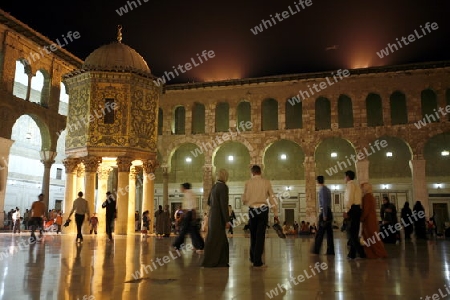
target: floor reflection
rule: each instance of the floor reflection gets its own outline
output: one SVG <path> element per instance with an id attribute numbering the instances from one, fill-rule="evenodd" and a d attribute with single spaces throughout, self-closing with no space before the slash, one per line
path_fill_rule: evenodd
<path id="1" fill-rule="evenodd" d="M 0 253 L 5 253 L 0 261 L 0 299 L 84 299 L 94 295 L 96 299 L 137 299 L 160 298 L 265 299 L 270 291 L 277 289 L 279 299 L 403 299 L 418 298 L 433 294 L 449 282 L 450 272 L 448 264 L 449 241 L 409 241 L 394 245 L 385 245 L 390 258 L 382 260 L 347 260 L 346 240 L 338 234 L 335 239 L 336 256 L 314 255 L 310 253 L 312 238 L 300 238 L 280 239 L 274 235 L 266 239 L 264 260 L 268 267 L 264 269 L 253 269 L 248 261 L 249 239 L 242 234 L 235 234 L 229 238 L 230 250 L 230 268 L 200 268 L 203 256 L 188 248 L 178 254 L 171 247 L 174 238 L 158 239 L 151 237 L 143 239 L 139 236 L 117 236 L 112 243 L 101 236 L 86 236 L 83 244 L 76 244 L 72 235 L 46 236 L 42 242 L 28 245 L 17 251 L 16 245 L 28 239 L 26 235 L 16 236 L 0 234 Z M 327 269 L 313 274 L 310 269 L 326 263 Z M 305 273 L 311 275 L 302 282 L 291 280 Z M 188 237 L 186 245 L 192 243 Z M 279 289 L 283 285 L 288 288 Z"/>

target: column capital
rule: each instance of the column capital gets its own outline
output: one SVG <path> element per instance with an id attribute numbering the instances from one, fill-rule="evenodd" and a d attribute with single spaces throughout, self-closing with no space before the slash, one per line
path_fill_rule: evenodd
<path id="1" fill-rule="evenodd" d="M 129 157 L 118 157 L 116 161 L 117 163 L 118 168 L 118 172 L 129 172 L 132 165 L 132 163 L 133 159 Z"/>
<path id="2" fill-rule="evenodd" d="M 148 174 L 150 173 L 154 173 L 156 169 L 159 165 L 157 161 L 155 160 L 144 160 L 143 163 L 143 168 L 144 172 Z"/>
<path id="3" fill-rule="evenodd" d="M 85 172 L 88 172 L 93 173 L 97 172 L 98 167 L 101 163 L 102 162 L 102 158 L 101 157 L 91 156 L 86 156 L 88 157 L 84 157 L 82 160 L 85 166 Z"/>
<path id="4" fill-rule="evenodd" d="M 211 172 L 213 167 L 212 164 L 204 164 L 203 168 L 204 172 Z"/>
<path id="5" fill-rule="evenodd" d="M 77 177 L 84 177 L 85 173 L 85 167 L 86 166 L 82 165 L 79 164 L 76 169 L 77 175 Z"/>
<path id="6" fill-rule="evenodd" d="M 97 173 L 99 177 L 99 179 L 103 180 L 107 180 L 109 176 L 109 174 L 112 170 L 112 167 L 107 165 L 100 165 L 97 169 Z"/>
<path id="7" fill-rule="evenodd" d="M 76 158 L 67 158 L 63 160 L 63 165 L 64 165 L 66 170 L 66 174 L 73 173 L 77 170 L 78 166 L 81 161 L 80 159 Z"/>
<path id="8" fill-rule="evenodd" d="M 169 174 L 169 166 L 166 164 L 162 165 L 160 167 L 162 171 L 163 175 L 164 176 L 168 176 Z"/>
<path id="9" fill-rule="evenodd" d="M 139 168 L 135 166 L 131 166 L 129 175 L 129 179 L 131 180 L 135 180 L 137 176 L 139 173 Z"/>
<path id="10" fill-rule="evenodd" d="M 40 151 L 41 160 L 40 160 L 44 165 L 45 168 L 51 168 L 52 164 L 56 163 L 55 162 L 54 158 L 56 157 L 57 153 L 53 151 L 49 151 L 45 150 L 44 151 Z"/>

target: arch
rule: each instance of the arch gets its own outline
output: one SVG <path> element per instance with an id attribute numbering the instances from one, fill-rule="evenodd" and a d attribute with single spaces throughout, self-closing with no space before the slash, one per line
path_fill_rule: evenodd
<path id="1" fill-rule="evenodd" d="M 447 132 L 439 134 L 433 136 L 427 140 L 424 146 L 423 155 L 426 162 L 426 174 L 427 180 L 436 183 L 449 181 L 448 173 L 450 169 L 450 155 L 443 154 L 443 151 L 450 151 L 450 132 Z"/>
<path id="2" fill-rule="evenodd" d="M 204 134 L 205 132 L 205 107 L 202 103 L 195 102 L 192 108 L 192 134 Z"/>
<path id="3" fill-rule="evenodd" d="M 215 132 L 224 132 L 228 131 L 229 127 L 229 104 L 226 102 L 221 102 L 217 104 L 215 112 Z"/>
<path id="4" fill-rule="evenodd" d="M 332 137 L 323 139 L 316 147 L 314 155 L 316 164 L 316 174 L 324 176 L 326 180 L 333 180 L 342 181 L 344 172 L 348 170 L 356 171 L 355 159 L 352 159 L 356 153 L 354 146 L 349 141 L 339 137 Z"/>
<path id="5" fill-rule="evenodd" d="M 58 114 L 62 115 L 67 116 L 68 112 L 69 96 L 67 92 L 66 86 L 64 82 L 60 82 L 60 92 L 59 101 Z"/>
<path id="6" fill-rule="evenodd" d="M 26 63 L 24 59 L 20 59 L 16 61 L 15 68 L 15 73 L 13 89 L 13 95 L 19 98 L 26 100 L 29 82 L 29 77 L 31 73 L 31 72 L 30 66 Z"/>
<path id="7" fill-rule="evenodd" d="M 366 106 L 367 126 L 370 127 L 382 126 L 384 125 L 383 118 L 382 101 L 381 97 L 377 94 L 373 93 L 369 93 L 366 99 Z"/>
<path id="8" fill-rule="evenodd" d="M 15 122 L 12 129 L 11 134 L 11 139 L 15 141 L 11 148 L 11 153 L 15 154 L 15 149 L 25 148 L 31 150 L 26 152 L 28 153 L 23 153 L 23 155 L 31 155 L 27 157 L 32 157 L 39 160 L 40 157 L 38 152 L 43 148 L 43 139 L 41 131 L 36 121 L 29 115 L 21 115 Z"/>
<path id="9" fill-rule="evenodd" d="M 50 75 L 47 70 L 41 68 L 41 69 L 37 70 L 36 75 L 32 79 L 31 84 L 30 101 L 33 102 L 38 103 L 44 107 L 48 107 L 50 99 L 50 92 L 51 84 Z M 40 77 L 37 83 L 36 78 Z"/>
<path id="10" fill-rule="evenodd" d="M 338 99 L 338 120 L 339 128 L 350 128 L 354 126 L 353 115 L 352 101 L 349 96 L 344 95 L 340 95 Z"/>
<path id="11" fill-rule="evenodd" d="M 264 176 L 271 180 L 282 180 L 286 181 L 291 180 L 304 180 L 304 174 L 305 172 L 303 163 L 305 158 L 305 154 L 302 148 L 296 143 L 292 141 L 284 139 L 280 139 L 272 143 L 265 149 L 263 158 L 264 168 L 265 169 Z"/>
<path id="12" fill-rule="evenodd" d="M 327 98 L 323 97 L 320 97 L 316 99 L 315 104 L 315 127 L 316 131 L 318 130 L 322 130 L 331 129 L 331 106 L 330 102 Z"/>
<path id="13" fill-rule="evenodd" d="M 391 183 L 390 178 L 403 178 L 406 180 L 410 180 L 411 176 L 411 172 L 409 162 L 412 158 L 412 150 L 408 143 L 397 137 L 383 135 L 371 141 L 367 147 L 366 146 L 367 151 L 370 155 L 367 156 L 369 161 L 369 178 L 374 183 Z M 392 153 L 392 157 L 387 155 L 388 151 Z M 375 144 L 380 144 L 382 147 L 376 147 Z"/>
<path id="14" fill-rule="evenodd" d="M 158 110 L 158 135 L 162 135 L 163 133 L 163 120 L 164 122 L 163 115 L 163 111 L 161 107 L 159 107 Z"/>
<path id="15" fill-rule="evenodd" d="M 179 184 L 185 182 L 203 182 L 203 167 L 205 163 L 205 158 L 203 154 L 195 156 L 193 154 L 198 147 L 196 144 L 190 143 L 183 143 L 176 148 L 172 153 L 170 160 L 170 165 L 169 182 Z"/>
<path id="16" fill-rule="evenodd" d="M 275 99 L 271 98 L 267 99 L 265 99 L 262 103 L 261 115 L 262 120 L 261 125 L 261 130 L 263 131 L 274 130 L 278 130 L 278 103 Z"/>
<path id="17" fill-rule="evenodd" d="M 437 102 L 437 98 L 436 94 L 433 90 L 429 89 L 426 89 L 421 92 L 421 106 L 422 118 L 426 118 L 429 122 L 439 122 L 439 117 L 436 117 L 435 112 L 437 111 L 438 107 Z"/>
<path id="18" fill-rule="evenodd" d="M 406 100 L 406 95 L 399 91 L 395 91 L 395 92 L 391 94 L 390 99 L 391 121 L 391 125 L 395 125 L 406 124 L 408 123 L 407 109 Z"/>
<path id="19" fill-rule="evenodd" d="M 249 169 L 242 166 L 250 166 L 250 154 L 246 146 L 240 142 L 234 141 L 230 141 L 220 145 L 213 154 L 213 164 L 216 170 L 223 168 L 227 170 L 229 174 L 229 181 L 235 181 L 242 182 L 249 179 Z M 230 160 L 230 155 L 234 159 Z"/>
<path id="20" fill-rule="evenodd" d="M 64 159 L 66 158 L 65 151 L 65 141 L 67 133 L 67 129 L 66 129 L 59 132 L 57 141 L 56 145 L 56 149 L 57 155 L 55 158 L 55 162 L 61 164 Z"/>
<path id="21" fill-rule="evenodd" d="M 285 119 L 286 129 L 295 129 L 302 128 L 302 102 L 293 105 L 288 101 L 290 100 L 286 100 L 285 105 Z"/>
<path id="22" fill-rule="evenodd" d="M 184 106 L 179 106 L 175 108 L 174 115 L 174 128 L 173 130 L 174 134 L 179 135 L 184 135 L 185 133 L 185 110 Z"/>
<path id="23" fill-rule="evenodd" d="M 251 106 L 250 102 L 246 101 L 242 101 L 238 104 L 237 109 L 237 121 L 236 126 L 238 127 L 241 122 L 244 122 L 244 124 L 248 122 L 251 122 Z"/>

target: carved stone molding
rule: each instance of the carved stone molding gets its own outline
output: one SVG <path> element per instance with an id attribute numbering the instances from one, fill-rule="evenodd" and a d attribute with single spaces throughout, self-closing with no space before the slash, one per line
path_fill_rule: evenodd
<path id="1" fill-rule="evenodd" d="M 63 160 L 63 165 L 65 166 L 66 174 L 73 173 L 77 170 L 79 163 L 81 162 L 80 159 L 76 158 L 67 158 Z"/>
<path id="2" fill-rule="evenodd" d="M 102 159 L 101 157 L 91 156 L 87 156 L 89 157 L 84 157 L 82 160 L 85 166 L 85 172 L 89 172 L 93 173 L 97 172 L 98 168 L 102 161 Z"/>
<path id="3" fill-rule="evenodd" d="M 97 174 L 98 174 L 100 180 L 108 180 L 110 172 L 114 169 L 110 166 L 108 166 L 100 165 L 97 170 Z"/>
<path id="4" fill-rule="evenodd" d="M 144 172 L 148 174 L 153 173 L 157 170 L 156 169 L 159 165 L 157 161 L 153 160 L 145 160 L 147 161 L 143 161 L 143 168 Z"/>
<path id="5" fill-rule="evenodd" d="M 130 168 L 132 165 L 132 163 L 133 159 L 129 157 L 118 157 L 116 161 L 117 161 L 118 171 L 119 172 L 130 172 Z"/>
<path id="6" fill-rule="evenodd" d="M 85 173 L 85 166 L 81 165 L 78 165 L 77 170 L 76 168 L 77 176 L 78 177 L 84 177 Z"/>

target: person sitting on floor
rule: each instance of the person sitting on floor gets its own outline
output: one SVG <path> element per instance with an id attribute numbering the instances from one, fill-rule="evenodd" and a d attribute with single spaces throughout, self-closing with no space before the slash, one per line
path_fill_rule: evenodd
<path id="1" fill-rule="evenodd" d="M 299 235 L 310 235 L 310 231 L 309 226 L 305 223 L 307 222 L 303 221 L 301 223 Z"/>

